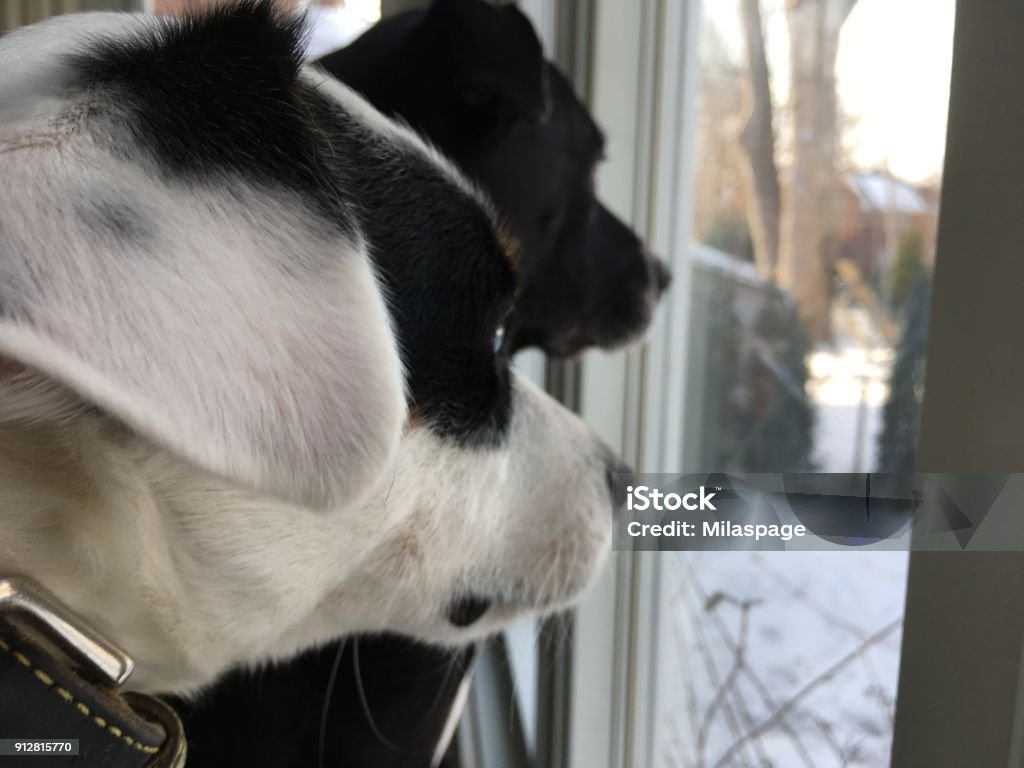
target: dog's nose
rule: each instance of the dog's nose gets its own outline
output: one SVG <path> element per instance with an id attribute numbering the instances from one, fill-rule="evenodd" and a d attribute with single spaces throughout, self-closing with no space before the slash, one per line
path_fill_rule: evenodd
<path id="1" fill-rule="evenodd" d="M 659 295 L 665 291 L 671 284 L 672 280 L 672 274 L 666 263 L 660 259 L 652 256 L 653 266 L 655 281 Z"/>

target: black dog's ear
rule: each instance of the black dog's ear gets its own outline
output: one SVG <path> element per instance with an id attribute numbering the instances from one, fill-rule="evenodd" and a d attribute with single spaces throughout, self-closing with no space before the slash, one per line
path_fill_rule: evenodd
<path id="1" fill-rule="evenodd" d="M 472 105 L 508 105 L 516 116 L 528 120 L 537 120 L 547 111 L 549 98 L 546 67 L 541 44 L 531 23 L 515 5 L 495 6 L 483 0 L 435 0 L 424 21 L 444 41 L 451 56 L 458 87 L 465 102 Z"/>

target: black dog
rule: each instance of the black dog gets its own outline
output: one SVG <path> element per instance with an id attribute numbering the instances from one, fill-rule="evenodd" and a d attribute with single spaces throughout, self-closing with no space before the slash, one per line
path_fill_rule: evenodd
<path id="1" fill-rule="evenodd" d="M 614 347 L 639 337 L 647 327 L 657 299 L 670 280 L 666 267 L 647 252 L 636 234 L 595 199 L 593 175 L 603 155 L 604 137 L 563 76 L 543 60 L 540 44 L 528 20 L 513 6 L 496 7 L 479 0 L 438 0 L 429 10 L 405 13 L 381 22 L 350 46 L 321 60 L 323 67 L 369 98 L 378 108 L 420 130 L 487 191 L 522 243 L 521 290 L 512 316 L 506 323 L 506 343 L 512 351 L 535 345 L 554 355 L 571 355 L 591 346 Z M 362 638 L 306 654 L 283 667 L 231 675 L 198 703 L 178 703 L 190 738 L 190 767 L 242 764 L 303 767 L 317 764 L 321 739 L 327 765 L 422 768 L 429 765 L 472 651 L 455 654 L 393 638 Z M 337 677 L 322 720 L 329 680 Z"/>
<path id="2" fill-rule="evenodd" d="M 637 339 L 647 329 L 654 306 L 671 278 L 664 264 L 648 254 L 638 236 L 595 198 L 594 174 L 604 152 L 604 136 L 563 76 L 543 60 L 539 41 L 525 17 L 513 6 L 496 8 L 478 0 L 438 0 L 429 10 L 404 13 L 380 23 L 349 46 L 320 60 L 326 70 L 366 96 L 378 109 L 405 122 L 424 134 L 489 193 L 523 245 L 520 294 L 505 333 L 513 351 L 534 345 L 556 356 L 569 356 L 591 346 L 613 348 Z"/>

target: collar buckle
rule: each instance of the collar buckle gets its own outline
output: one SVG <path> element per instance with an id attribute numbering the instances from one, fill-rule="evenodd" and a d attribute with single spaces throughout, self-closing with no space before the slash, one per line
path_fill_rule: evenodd
<path id="1" fill-rule="evenodd" d="M 125 683 L 134 669 L 134 661 L 128 654 L 93 628 L 82 618 L 61 604 L 58 599 L 38 584 L 25 577 L 0 577 L 0 614 L 12 613 L 55 645 L 70 659 L 105 681 L 118 687 Z"/>

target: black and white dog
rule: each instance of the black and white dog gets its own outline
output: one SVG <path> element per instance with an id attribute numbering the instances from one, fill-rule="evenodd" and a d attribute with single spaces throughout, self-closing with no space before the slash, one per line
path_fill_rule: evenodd
<path id="1" fill-rule="evenodd" d="M 299 66 L 297 28 L 262 3 L 235 3 L 204 18 L 182 21 L 112 14 L 60 17 L 0 39 L 0 548 L 0 573 L 32 576 L 136 657 L 135 689 L 183 692 L 205 686 L 230 666 L 279 658 L 341 634 L 389 629 L 434 643 L 461 643 L 485 635 L 523 613 L 552 610 L 572 600 L 595 573 L 609 545 L 609 452 L 578 419 L 510 370 L 503 326 L 519 280 L 517 249 L 480 193 L 433 149 L 374 110 L 349 88 Z"/>
<path id="2" fill-rule="evenodd" d="M 639 237 L 596 199 L 593 178 L 604 151 L 604 135 L 561 73 L 544 61 L 540 41 L 526 17 L 513 5 L 498 6 L 481 0 L 437 0 L 427 9 L 403 13 L 380 22 L 355 42 L 318 63 L 369 98 L 378 108 L 423 132 L 489 194 L 521 244 L 519 293 L 506 326 L 505 344 L 511 351 L 537 345 L 554 354 L 574 354 L 591 345 L 617 346 L 640 335 L 647 327 L 654 304 L 669 281 L 667 269 L 645 249 Z M 237 760 L 281 768 L 311 765 L 323 758 L 327 764 L 408 768 L 431 765 L 472 651 L 457 654 L 392 637 L 361 637 L 339 641 L 289 662 L 257 671 L 237 670 L 196 700 L 176 702 L 189 731 L 192 761 L 201 768 Z"/>

